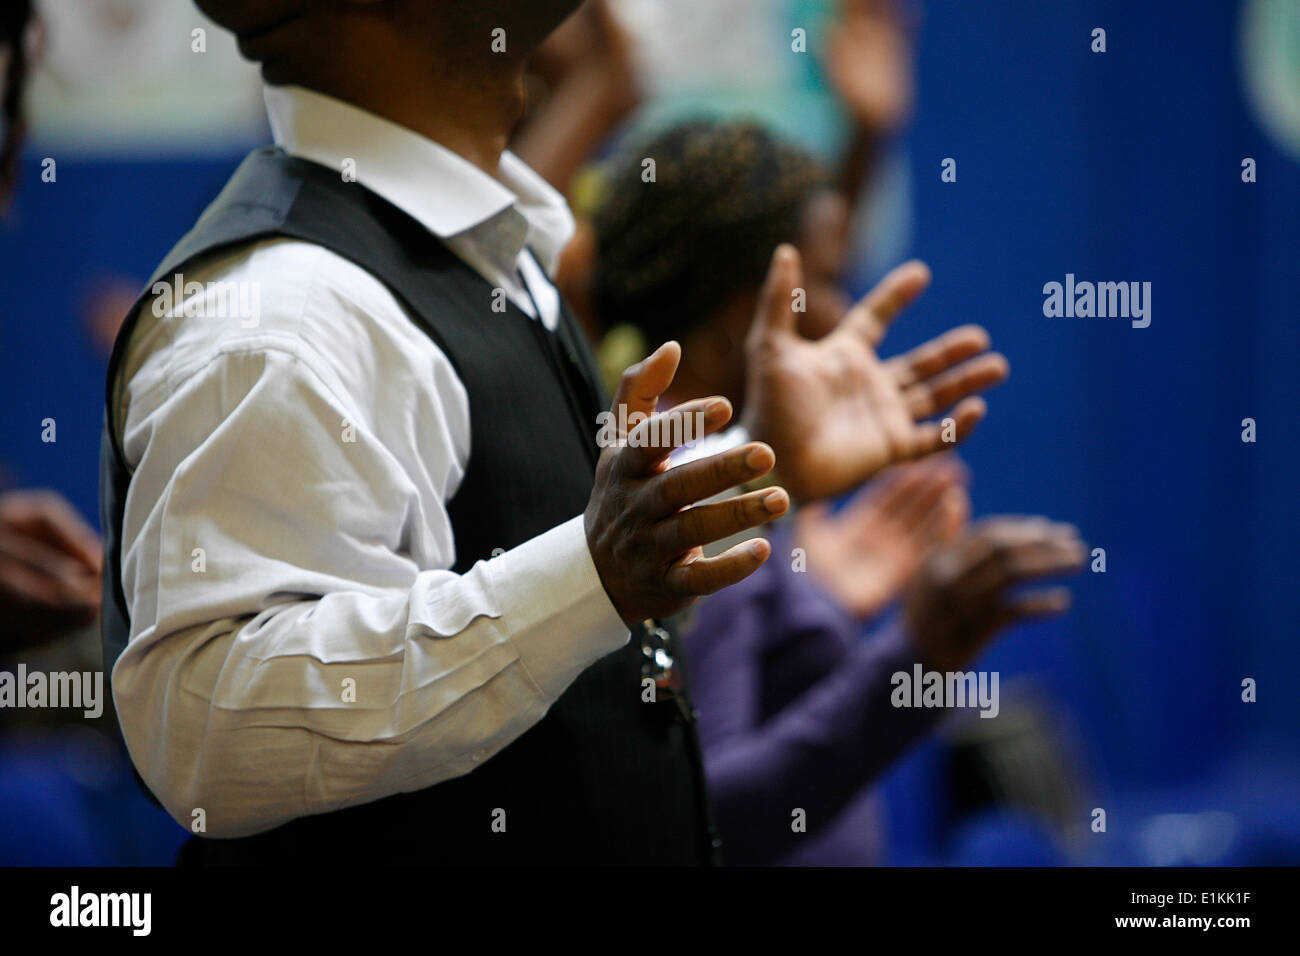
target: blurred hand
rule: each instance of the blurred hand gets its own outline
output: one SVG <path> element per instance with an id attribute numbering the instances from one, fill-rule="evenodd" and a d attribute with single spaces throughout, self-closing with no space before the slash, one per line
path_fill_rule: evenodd
<path id="1" fill-rule="evenodd" d="M 102 555 L 99 538 L 58 493 L 45 490 L 24 490 L 0 494 L 0 653 L 58 639 L 77 628 L 92 624 L 99 610 Z"/>
<path id="2" fill-rule="evenodd" d="M 941 671 L 958 671 L 966 667 L 995 634 L 1015 623 L 1061 613 L 1069 608 L 1070 592 L 1062 586 L 1013 595 L 1008 593 L 1023 584 L 1049 577 L 1077 573 L 1085 563 L 1085 547 L 1075 527 L 1039 517 L 1006 517 L 984 518 L 957 541 L 934 551 L 922 566 L 905 602 L 906 627 L 925 665 Z"/>
<path id="3" fill-rule="evenodd" d="M 934 547 L 954 539 L 965 526 L 970 510 L 965 469 L 956 458 L 945 456 L 890 468 L 835 514 L 827 503 L 817 502 L 800 509 L 795 516 L 795 542 L 805 550 L 808 570 L 841 605 L 860 619 L 871 619 L 898 595 Z"/>
<path id="4" fill-rule="evenodd" d="M 832 333 L 813 342 L 797 332 L 794 292 L 803 285 L 799 252 L 786 244 L 776 249 L 746 344 L 747 374 L 744 422 L 751 436 L 768 442 L 776 453 L 781 481 L 798 502 L 827 497 L 855 488 L 887 466 L 951 448 L 970 434 L 986 412 L 984 401 L 973 394 L 1004 381 L 1009 371 L 1005 357 L 988 351 L 988 335 L 976 325 L 957 328 L 885 364 L 875 352 L 892 320 L 920 295 L 931 279 L 927 266 L 914 260 L 897 267 L 849 311 Z M 941 423 L 922 421 L 954 405 L 952 434 L 947 437 Z"/>
<path id="5" fill-rule="evenodd" d="M 914 76 L 912 62 L 912 43 L 896 0 L 841 0 L 838 14 L 829 31 L 825 53 L 825 68 L 830 82 L 844 106 L 860 124 L 877 137 L 887 136 L 902 127 L 911 114 L 914 98 Z"/>
<path id="6" fill-rule="evenodd" d="M 553 89 L 574 76 L 584 73 L 603 80 L 602 94 L 625 104 L 628 111 L 640 103 L 640 90 L 635 68 L 631 39 L 606 0 L 587 0 L 550 35 L 533 54 L 528 67 Z"/>
<path id="7" fill-rule="evenodd" d="M 641 103 L 641 89 L 633 54 L 632 41 L 604 0 L 582 4 L 541 46 L 530 59 L 527 83 L 528 112 L 512 136 L 511 149 L 554 187 L 568 195 L 580 170 L 587 165 L 617 125 Z"/>
<path id="8" fill-rule="evenodd" d="M 771 448 L 756 441 L 717 455 L 669 468 L 670 440 L 692 441 L 704 436 L 693 431 L 696 412 L 704 412 L 704 433 L 714 433 L 731 419 L 731 404 L 719 396 L 687 402 L 659 415 L 654 414 L 659 398 L 672 382 L 681 356 L 680 347 L 672 341 L 624 373 L 613 402 L 614 418 L 633 425 L 623 446 L 605 446 L 598 461 L 595 483 L 584 519 L 589 548 L 603 586 L 623 620 L 630 625 L 648 618 L 672 616 L 696 599 L 744 579 L 764 562 L 772 550 L 765 538 L 746 541 L 713 558 L 704 558 L 702 546 L 770 521 L 786 512 L 790 496 L 781 488 L 770 488 L 707 504 L 698 503 L 770 472 L 775 460 Z M 660 435 L 660 445 L 650 448 L 647 436 Z M 685 420 L 681 427 L 671 424 L 677 417 Z"/>

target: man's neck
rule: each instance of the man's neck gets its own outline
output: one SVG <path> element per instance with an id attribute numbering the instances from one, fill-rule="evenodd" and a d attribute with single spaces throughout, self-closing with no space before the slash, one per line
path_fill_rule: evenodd
<path id="1" fill-rule="evenodd" d="M 318 81 L 310 84 L 315 89 L 406 127 L 451 150 L 493 176 L 497 176 L 500 158 L 526 105 L 523 66 L 512 69 L 499 69 L 491 76 L 456 76 L 422 84 Z"/>

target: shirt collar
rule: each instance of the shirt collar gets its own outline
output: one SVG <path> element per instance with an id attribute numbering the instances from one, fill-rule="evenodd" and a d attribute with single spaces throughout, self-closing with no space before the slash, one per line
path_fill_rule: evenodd
<path id="1" fill-rule="evenodd" d="M 442 239 L 463 238 L 478 246 L 496 247 L 512 263 L 525 244 L 532 249 L 547 272 L 553 274 L 560 253 L 574 232 L 574 220 L 563 197 L 512 152 L 503 152 L 496 179 L 446 147 L 403 126 L 336 99 L 302 87 L 266 85 L 263 93 L 275 143 L 288 153 L 342 171 L 345 160 L 352 160 L 357 181 L 409 214 Z"/>

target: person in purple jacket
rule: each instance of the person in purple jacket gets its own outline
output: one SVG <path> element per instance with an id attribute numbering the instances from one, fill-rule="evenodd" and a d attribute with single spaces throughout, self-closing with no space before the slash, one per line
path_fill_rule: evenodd
<path id="1" fill-rule="evenodd" d="M 863 864 L 880 860 L 871 783 L 904 750 L 952 710 L 943 706 L 910 706 L 916 676 L 962 674 L 994 634 L 1014 623 L 1064 611 L 1070 594 L 1060 587 L 1021 594 L 1024 583 L 1081 569 L 1085 551 L 1075 528 L 1036 517 L 992 517 L 966 529 L 969 506 L 961 464 L 942 457 L 885 471 L 839 513 L 812 502 L 773 541 L 773 558 L 747 581 L 700 604 L 687 632 L 685 650 L 700 720 L 706 772 L 728 863 Z M 731 397 L 743 424 L 751 411 L 742 406 L 747 373 L 763 356 L 750 332 L 756 316 L 791 307 L 761 282 L 774 246 L 792 242 L 804 263 L 796 314 L 798 333 L 811 340 L 829 334 L 845 311 L 839 280 L 846 255 L 849 205 L 816 160 L 748 122 L 685 123 L 631 149 L 609 177 L 605 203 L 595 212 L 591 296 L 598 315 L 632 323 L 650 340 L 680 339 L 686 355 L 668 402 L 714 393 Z M 896 372 L 984 352 L 989 337 L 980 327 L 964 325 L 891 362 Z M 902 608 L 861 640 L 863 626 L 902 593 Z M 656 182 L 641 180 L 642 157 L 656 158 Z"/>
<path id="2" fill-rule="evenodd" d="M 945 707 L 898 707 L 899 674 L 911 679 L 919 665 L 923 672 L 963 673 L 995 633 L 1018 621 L 1061 611 L 1068 605 L 1068 592 L 1056 589 L 1009 598 L 1016 587 L 1039 577 L 1078 570 L 1085 553 L 1072 528 L 1037 518 L 991 518 L 963 531 L 965 493 L 940 463 L 911 466 L 912 502 L 922 502 L 932 494 L 925 486 L 945 488 L 917 522 L 889 521 L 886 504 L 898 489 L 875 487 L 896 477 L 873 482 L 847 510 L 837 529 L 810 534 L 797 515 L 794 532 L 784 528 L 773 537 L 774 555 L 791 554 L 792 560 L 772 560 L 744 586 L 701 603 L 686 638 L 686 651 L 697 701 L 707 777 L 730 864 L 861 865 L 879 862 L 878 810 L 870 785 L 892 761 L 953 711 Z M 863 618 L 848 608 L 895 596 L 879 586 L 891 577 L 870 559 L 877 545 L 906 564 L 920 559 L 920 566 L 905 584 L 902 606 L 862 639 Z M 818 575 L 813 555 L 823 550 L 846 560 Z M 936 545 L 926 527 L 938 524 L 951 539 Z M 860 560 L 853 560 L 844 543 L 873 534 L 859 545 Z M 893 515 L 911 511 L 906 501 Z M 798 573 L 803 560 L 811 573 Z"/>

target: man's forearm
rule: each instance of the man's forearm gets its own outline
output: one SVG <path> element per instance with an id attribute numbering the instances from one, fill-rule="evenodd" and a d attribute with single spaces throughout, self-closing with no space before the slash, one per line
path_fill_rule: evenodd
<path id="1" fill-rule="evenodd" d="M 126 649 L 114 672 L 112 685 L 127 744 L 143 778 L 174 818 L 188 828 L 196 810 L 203 809 L 208 836 L 231 837 L 257 833 L 301 816 L 360 804 L 462 775 L 489 759 L 543 717 L 550 705 L 588 665 L 626 642 L 627 631 L 609 605 L 585 551 L 580 519 L 575 519 L 461 575 L 440 571 L 421 572 L 409 593 L 335 592 L 316 600 L 288 603 L 239 622 L 213 622 L 158 637 L 142 634 Z"/>

